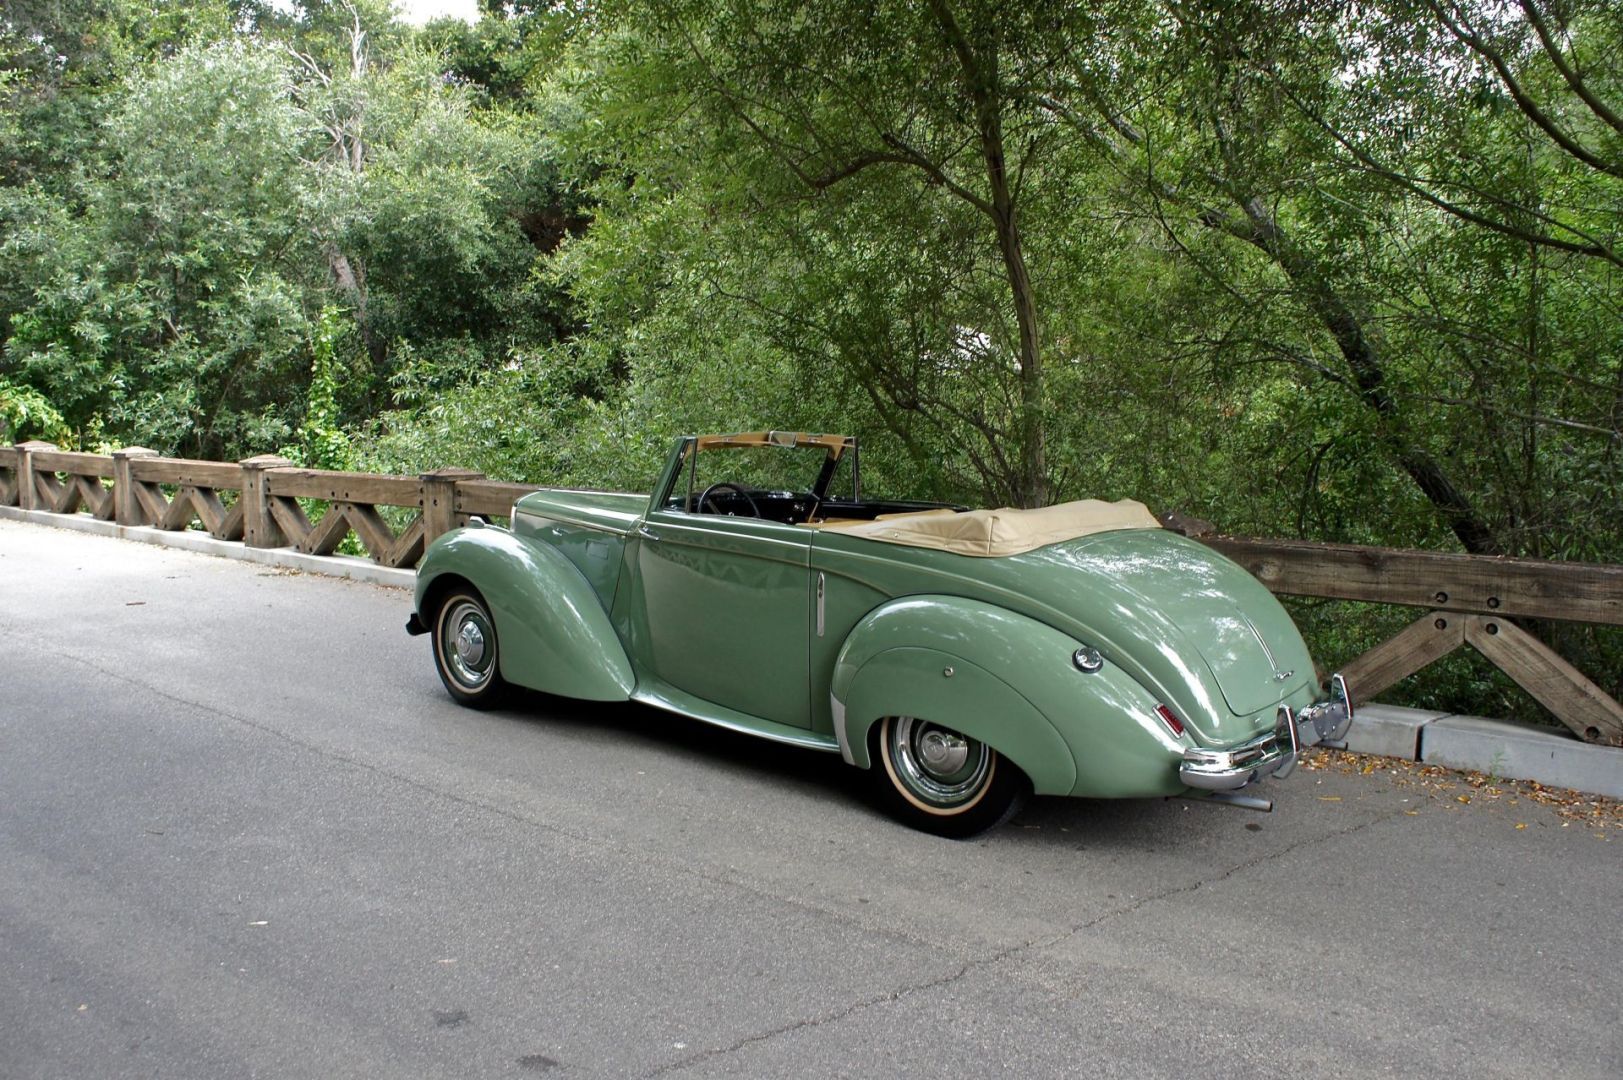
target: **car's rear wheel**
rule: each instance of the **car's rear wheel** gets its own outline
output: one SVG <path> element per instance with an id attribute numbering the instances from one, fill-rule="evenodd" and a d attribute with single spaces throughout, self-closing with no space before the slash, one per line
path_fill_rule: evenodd
<path id="1" fill-rule="evenodd" d="M 944 726 L 914 717 L 886 717 L 876 726 L 875 747 L 880 767 L 873 770 L 880 800 L 891 814 L 914 828 L 952 838 L 966 838 L 995 827 L 1010 818 L 1023 802 L 1028 785 L 1023 773 L 988 745 Z"/>
<path id="2" fill-rule="evenodd" d="M 472 587 L 456 587 L 442 598 L 434 623 L 433 644 L 437 670 L 450 696 L 461 705 L 485 710 L 497 706 L 506 695 L 507 687 L 499 672 L 499 648 L 495 624 L 482 597 Z"/>

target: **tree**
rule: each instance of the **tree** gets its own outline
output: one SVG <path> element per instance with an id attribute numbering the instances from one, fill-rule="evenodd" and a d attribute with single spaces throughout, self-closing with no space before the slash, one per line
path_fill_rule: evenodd
<path id="1" fill-rule="evenodd" d="M 104 129 L 108 168 L 85 184 L 83 213 L 48 218 L 32 305 L 15 316 L 5 364 L 45 391 L 75 428 L 104 423 L 130 440 L 209 457 L 251 438 L 280 431 L 286 421 L 262 410 L 292 375 L 306 336 L 298 291 L 305 260 L 297 218 L 304 178 L 294 151 L 304 134 L 289 100 L 289 67 L 268 48 L 230 44 L 185 48 L 174 58 L 133 79 Z"/>
<path id="2" fill-rule="evenodd" d="M 895 184 L 874 174 L 901 175 L 912 200 L 922 200 L 956 232 L 973 221 L 985 248 L 968 254 L 979 265 L 990 255 L 1004 292 L 992 307 L 937 333 L 939 363 L 970 361 L 982 378 L 1010 387 L 962 410 L 973 420 L 990 494 L 1029 506 L 1047 501 L 1045 354 L 1039 279 L 1029 265 L 1032 193 L 1054 144 L 1051 120 L 1022 88 L 1046 62 L 1051 44 L 1087 32 L 1087 16 L 1072 5 L 953 4 L 936 0 L 920 11 L 911 5 L 825 4 L 786 13 L 775 5 L 743 2 L 723 6 L 632 3 L 620 11 L 619 33 L 605 47 L 607 94 L 595 107 L 635 131 L 678 131 L 664 148 L 701 155 L 691 182 L 713 184 L 713 197 L 737 214 L 778 214 L 795 201 L 817 207 L 850 187 L 892 209 Z M 876 385 L 893 415 L 921 407 L 884 379 Z M 632 151 L 628 165 L 639 177 L 667 168 Z M 877 212 L 867 218 L 866 232 L 879 235 L 892 223 Z M 799 216 L 799 229 L 816 230 L 816 210 Z"/>
<path id="3" fill-rule="evenodd" d="M 1108 65 L 1072 63 L 1061 70 L 1044 99 L 1080 138 L 1116 167 L 1183 246 L 1192 226 L 1214 231 L 1264 256 L 1287 285 L 1289 301 L 1312 319 L 1338 359 L 1328 365 L 1314 336 L 1260 341 L 1266 354 L 1345 393 L 1363 415 L 1362 426 L 1413 484 L 1467 550 L 1492 553 L 1513 548 L 1506 506 L 1485 512 L 1471 490 L 1472 464 L 1448 460 L 1459 443 L 1458 429 L 1438 424 L 1447 405 L 1461 401 L 1442 368 L 1458 359 L 1439 347 L 1437 329 L 1454 316 L 1435 303 L 1461 299 L 1434 291 L 1417 305 L 1407 292 L 1425 276 L 1404 243 L 1432 244 L 1451 227 L 1432 218 L 1440 208 L 1376 171 L 1342 170 L 1330 115 L 1359 131 L 1350 102 L 1381 94 L 1353 76 L 1367 57 L 1348 5 L 1170 3 L 1131 19 L 1123 7 L 1111 23 L 1115 60 Z M 1456 148 L 1489 156 L 1496 141 L 1514 140 L 1514 123 L 1479 111 L 1450 125 Z M 1498 239 L 1467 233 L 1453 249 L 1484 268 L 1504 265 Z M 1502 206 L 1514 205 L 1513 171 L 1495 179 Z M 1503 386 L 1505 371 L 1479 368 L 1475 377 Z M 1472 421 L 1498 426 L 1507 414 L 1500 411 Z M 1491 443 L 1493 426 L 1483 426 L 1483 443 Z"/>

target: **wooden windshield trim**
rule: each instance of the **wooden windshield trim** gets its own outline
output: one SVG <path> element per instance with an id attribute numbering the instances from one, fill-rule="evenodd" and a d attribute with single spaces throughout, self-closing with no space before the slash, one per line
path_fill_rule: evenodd
<path id="1" fill-rule="evenodd" d="M 836 458 L 856 446 L 856 439 L 850 436 L 831 434 L 778 431 L 702 435 L 696 437 L 696 446 L 699 451 L 715 449 L 750 447 L 770 447 L 791 448 L 814 447 L 823 449 Z"/>

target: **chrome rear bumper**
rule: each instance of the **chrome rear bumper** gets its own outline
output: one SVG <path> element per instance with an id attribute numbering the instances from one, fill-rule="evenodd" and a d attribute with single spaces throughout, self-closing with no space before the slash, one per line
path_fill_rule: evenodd
<path id="1" fill-rule="evenodd" d="M 1283 704 L 1279 706 L 1275 730 L 1235 746 L 1217 749 L 1193 748 L 1185 750 L 1179 772 L 1181 781 L 1188 787 L 1213 791 L 1232 791 L 1269 776 L 1284 778 L 1295 768 L 1301 747 L 1342 739 L 1351 721 L 1353 709 L 1344 678 L 1337 674 L 1331 676 L 1328 697 L 1296 711 Z"/>

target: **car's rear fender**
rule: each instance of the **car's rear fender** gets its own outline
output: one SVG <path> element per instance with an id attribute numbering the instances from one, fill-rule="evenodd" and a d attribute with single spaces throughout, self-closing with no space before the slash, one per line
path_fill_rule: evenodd
<path id="1" fill-rule="evenodd" d="M 491 610 L 499 645 L 500 673 L 508 682 L 554 694 L 589 700 L 627 700 L 636 684 L 633 669 L 591 584 L 561 552 L 546 543 L 524 538 L 498 527 L 457 529 L 437 539 L 426 552 L 417 572 L 416 603 L 421 623 L 431 629 L 440 597 L 460 579 L 476 588 Z"/>
<path id="2" fill-rule="evenodd" d="M 837 696 L 834 703 L 836 732 L 848 761 L 863 767 L 870 766 L 869 737 L 875 723 L 885 716 L 912 716 L 939 723 L 990 745 L 1024 771 L 1038 793 L 1068 793 L 1074 785 L 1075 767 L 1070 752 L 1052 725 L 1009 685 L 977 665 L 958 656 L 931 648 L 896 648 L 873 656 L 854 676 L 843 703 Z"/>
<path id="3" fill-rule="evenodd" d="M 849 635 L 836 662 L 832 688 L 836 733 L 848 762 L 869 767 L 868 732 L 886 715 L 911 715 L 943 724 L 992 746 L 1026 772 L 1036 793 L 1112 797 L 1179 792 L 1176 765 L 1190 740 L 1173 736 L 1155 714 L 1156 699 L 1117 666 L 1084 673 L 1072 660 L 1081 643 L 1048 625 L 984 602 L 949 596 L 915 596 L 889 602 L 867 615 Z"/>

